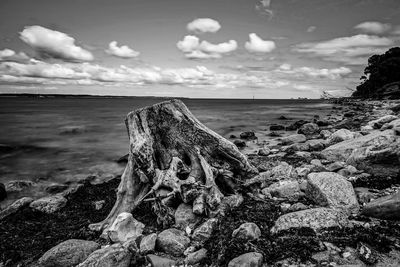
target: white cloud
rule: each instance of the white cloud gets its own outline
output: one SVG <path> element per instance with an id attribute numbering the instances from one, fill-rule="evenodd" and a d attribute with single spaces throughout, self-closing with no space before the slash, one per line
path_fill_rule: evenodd
<path id="1" fill-rule="evenodd" d="M 191 35 L 186 35 L 182 41 L 177 42 L 177 48 L 183 52 L 187 58 L 192 59 L 200 59 L 221 58 L 222 55 L 230 53 L 236 50 L 238 46 L 236 40 L 230 40 L 230 41 L 217 44 L 213 44 L 209 42 L 205 41 L 200 42 L 199 38 Z"/>
<path id="2" fill-rule="evenodd" d="M 276 47 L 275 42 L 273 41 L 267 41 L 262 39 L 254 33 L 250 33 L 252 34 L 249 34 L 249 41 L 245 43 L 245 47 L 249 52 L 264 53 L 268 53 L 275 49 Z"/>
<path id="3" fill-rule="evenodd" d="M 107 50 L 105 50 L 106 52 L 107 53 L 114 56 L 122 58 L 132 58 L 136 57 L 140 55 L 140 53 L 132 49 L 125 45 L 118 47 L 118 45 L 117 41 L 111 41 Z"/>
<path id="4" fill-rule="evenodd" d="M 340 78 L 346 77 L 348 75 L 352 72 L 351 69 L 350 69 L 346 67 L 342 67 L 330 69 L 325 68 L 321 69 L 310 67 L 301 67 L 293 68 L 290 64 L 284 63 L 286 64 L 282 64 L 279 68 L 275 70 L 278 73 L 288 74 L 298 76 L 306 76 L 314 78 L 325 78 L 333 80 Z"/>
<path id="5" fill-rule="evenodd" d="M 220 23 L 217 21 L 213 19 L 209 18 L 198 18 L 187 24 L 187 30 L 191 32 L 199 33 L 199 34 L 208 32 L 213 33 L 218 32 L 221 27 Z"/>
<path id="6" fill-rule="evenodd" d="M 386 24 L 374 21 L 367 21 L 369 22 L 364 22 L 357 25 L 354 28 L 361 31 L 362 32 L 372 34 L 382 34 L 390 30 L 391 29 L 391 25 L 390 24 Z"/>
<path id="7" fill-rule="evenodd" d="M 3 49 L 5 50 L 0 50 L 0 59 L 2 59 L 10 57 L 15 55 L 15 51 L 14 51 L 10 49 Z"/>
<path id="8" fill-rule="evenodd" d="M 202 51 L 206 53 L 224 54 L 229 53 L 230 53 L 236 50 L 238 46 L 236 41 L 234 40 L 230 40 L 227 42 L 217 44 L 213 44 L 206 41 L 202 41 L 198 48 Z"/>
<path id="9" fill-rule="evenodd" d="M 177 45 L 178 49 L 185 53 L 189 53 L 198 49 L 200 42 L 198 37 L 191 35 L 186 35 L 183 40 L 178 42 Z"/>
<path id="10" fill-rule="evenodd" d="M 36 26 L 27 26 L 20 34 L 20 38 L 26 43 L 40 53 L 53 57 L 73 61 L 90 61 L 94 59 L 92 53 L 76 45 L 75 44 L 75 39 L 71 37 L 64 33 L 58 31 L 52 30 L 40 26 L 34 25 Z"/>
<path id="11" fill-rule="evenodd" d="M 307 28 L 307 32 L 309 33 L 313 32 L 318 28 L 315 26 L 311 26 Z"/>
<path id="12" fill-rule="evenodd" d="M 23 52 L 16 53 L 15 51 L 5 48 L 7 49 L 1 50 L 0 51 L 0 61 L 28 61 L 29 59 L 29 57 Z"/>
<path id="13" fill-rule="evenodd" d="M 385 37 L 381 37 L 362 34 L 352 36 L 336 38 L 331 40 L 319 42 L 298 44 L 293 49 L 294 52 L 305 53 L 322 58 L 327 61 L 342 62 L 351 65 L 361 65 L 365 64 L 368 57 L 374 54 L 381 54 L 394 44 L 393 40 Z"/>

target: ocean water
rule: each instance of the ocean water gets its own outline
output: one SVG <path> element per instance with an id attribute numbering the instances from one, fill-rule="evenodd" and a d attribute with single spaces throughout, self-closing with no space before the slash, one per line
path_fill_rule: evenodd
<path id="1" fill-rule="evenodd" d="M 35 186 L 10 194 L 8 199 L 0 204 L 3 206 L 18 198 L 25 196 L 39 197 L 48 194 L 44 188 L 55 183 L 62 184 L 66 183 L 71 184 L 90 175 L 106 180 L 123 172 L 124 166 L 115 162 L 119 158 L 128 153 L 128 139 L 124 121 L 126 114 L 136 109 L 159 102 L 164 100 L 157 98 L 87 98 L 83 97 L 63 98 L 30 98 L 0 97 L 0 182 L 6 183 L 15 180 L 27 180 L 35 182 Z M 197 118 L 208 127 L 227 138 L 232 134 L 237 135 L 241 132 L 249 130 L 255 131 L 259 138 L 259 142 L 269 140 L 268 134 L 269 125 L 276 123 L 287 125 L 298 119 L 312 119 L 315 114 L 323 117 L 331 112 L 331 105 L 320 100 L 237 100 L 183 99 L 183 101 Z M 282 114 L 291 120 L 281 121 L 277 120 Z M 250 146 L 246 152 L 250 152 L 256 146 Z M 3 146 L 12 146 L 12 150 Z"/>

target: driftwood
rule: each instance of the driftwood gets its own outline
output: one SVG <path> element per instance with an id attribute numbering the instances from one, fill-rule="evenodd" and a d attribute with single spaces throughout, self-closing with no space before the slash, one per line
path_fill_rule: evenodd
<path id="1" fill-rule="evenodd" d="M 258 172 L 248 161 L 246 157 L 240 153 L 236 146 L 199 122 L 183 103 L 179 99 L 164 102 L 129 113 L 125 121 L 127 127 L 130 143 L 130 151 L 126 168 L 124 172 L 118 189 L 116 203 L 107 218 L 102 222 L 90 225 L 91 229 L 100 231 L 110 226 L 117 216 L 123 212 L 133 212 L 141 202 L 164 198 L 162 203 L 169 205 L 171 197 L 181 202 L 192 204 L 194 213 L 208 215 L 208 211 L 216 211 L 224 195 L 234 194 L 239 181 L 252 177 Z"/>

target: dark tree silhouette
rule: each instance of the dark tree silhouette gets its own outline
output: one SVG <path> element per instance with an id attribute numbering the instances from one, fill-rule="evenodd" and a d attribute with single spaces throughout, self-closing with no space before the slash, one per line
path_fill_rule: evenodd
<path id="1" fill-rule="evenodd" d="M 364 75 L 361 77 L 362 83 L 357 87 L 355 92 L 353 93 L 353 97 L 362 98 L 378 98 L 382 97 L 385 92 L 385 86 L 395 82 L 400 82 L 400 47 L 395 47 L 390 49 L 382 55 L 374 55 L 369 58 L 367 66 L 364 71 Z M 391 96 L 400 97 L 400 92 L 397 86 L 395 89 L 391 88 Z"/>

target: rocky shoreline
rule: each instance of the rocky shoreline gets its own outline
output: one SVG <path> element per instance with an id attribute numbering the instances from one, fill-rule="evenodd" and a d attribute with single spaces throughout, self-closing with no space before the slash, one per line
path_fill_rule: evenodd
<path id="1" fill-rule="evenodd" d="M 245 181 L 241 187 L 241 196 L 226 197 L 224 213 L 209 219 L 196 216 L 189 205 L 180 204 L 175 212 L 175 227 L 166 229 L 159 224 L 148 203 L 144 203 L 132 214 L 123 214 L 114 228 L 115 235 L 104 239 L 99 233 L 88 230 L 88 225 L 103 220 L 110 211 L 116 199 L 115 193 L 119 182 L 118 177 L 106 183 L 94 185 L 85 180 L 76 186 L 48 197 L 37 200 L 23 198 L 0 212 L 0 266 L 94 266 L 177 266 L 185 264 L 191 266 L 296 266 L 400 266 L 400 162 L 400 101 L 360 101 L 350 100 L 336 103 L 326 118 L 315 117 L 297 121 L 281 117 L 282 124 L 270 126 L 272 140 L 259 142 L 255 132 L 244 132 L 238 137 L 232 136 L 231 140 L 246 153 L 251 164 L 258 169 L 259 174 Z M 245 149 L 257 146 L 257 151 Z"/>

